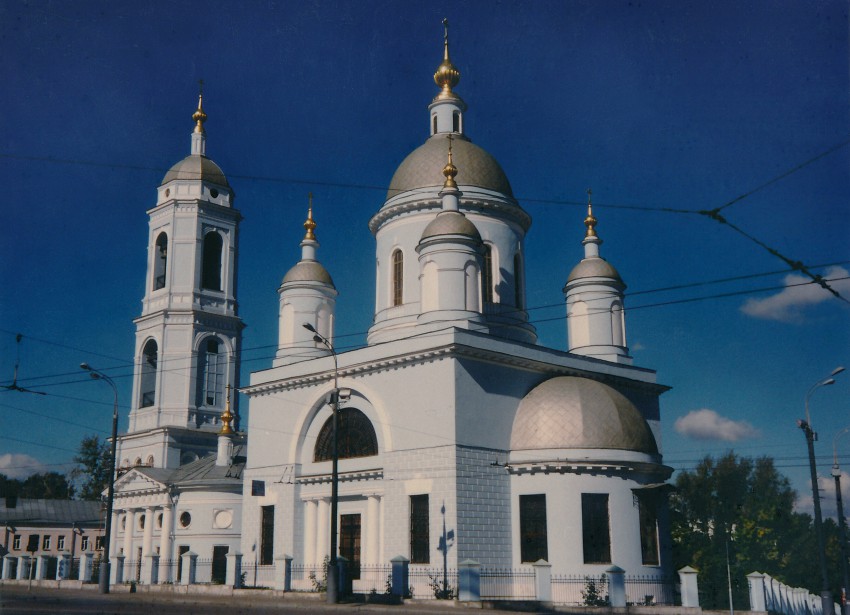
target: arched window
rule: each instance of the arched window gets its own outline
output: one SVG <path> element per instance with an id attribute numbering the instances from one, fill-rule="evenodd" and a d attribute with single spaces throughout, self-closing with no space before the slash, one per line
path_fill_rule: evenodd
<path id="1" fill-rule="evenodd" d="M 456 111 L 454 112 L 453 113 L 453 126 L 452 128 L 453 132 L 458 133 L 460 132 L 460 113 Z"/>
<path id="2" fill-rule="evenodd" d="M 206 234 L 203 241 L 201 284 L 202 288 L 212 290 L 221 290 L 221 280 L 222 254 L 223 242 L 220 234 L 214 231 Z"/>
<path id="3" fill-rule="evenodd" d="M 484 247 L 482 276 L 482 285 L 483 289 L 482 296 L 484 303 L 493 302 L 494 291 L 493 280 L 493 266 L 492 249 L 489 244 L 485 244 Z"/>
<path id="4" fill-rule="evenodd" d="M 146 460 L 146 465 L 149 467 L 153 467 L 154 463 L 154 459 L 153 455 L 149 455 Z"/>
<path id="5" fill-rule="evenodd" d="M 437 133 L 437 118 L 436 114 L 432 116 L 432 135 Z"/>
<path id="6" fill-rule="evenodd" d="M 149 340 L 145 345 L 142 353 L 141 362 L 140 395 L 140 407 L 146 407 L 153 406 L 155 402 L 157 367 L 157 356 L 158 348 L 155 340 Z"/>
<path id="7" fill-rule="evenodd" d="M 355 408 L 343 408 L 339 410 L 338 423 L 338 457 L 342 459 L 377 455 L 378 451 L 376 433 L 370 421 L 363 412 Z M 332 447 L 333 417 L 329 417 L 319 432 L 314 451 L 314 462 L 332 460 Z"/>
<path id="8" fill-rule="evenodd" d="M 218 339 L 212 337 L 204 340 L 201 345 L 198 356 L 198 368 L 197 375 L 198 389 L 197 406 L 213 406 L 218 407 L 222 404 L 224 388 L 224 381 L 225 355 L 222 351 L 224 350 L 221 343 Z"/>
<path id="9" fill-rule="evenodd" d="M 155 244 L 154 264 L 153 262 L 154 271 L 153 290 L 161 289 L 165 287 L 166 279 L 167 250 L 168 238 L 166 232 L 163 232 L 158 235 Z"/>
<path id="10" fill-rule="evenodd" d="M 392 305 L 397 306 L 402 305 L 403 301 L 403 255 L 400 249 L 393 252 L 392 259 Z"/>
<path id="11" fill-rule="evenodd" d="M 519 309 L 524 309 L 523 280 L 523 268 L 521 255 L 518 252 L 514 257 L 514 273 L 515 307 Z"/>

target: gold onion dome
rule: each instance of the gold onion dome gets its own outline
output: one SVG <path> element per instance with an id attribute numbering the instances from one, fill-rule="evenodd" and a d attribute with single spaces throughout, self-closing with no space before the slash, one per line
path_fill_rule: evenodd
<path id="1" fill-rule="evenodd" d="M 203 111 L 202 106 L 202 92 L 199 96 L 198 106 L 197 110 L 193 113 L 192 118 L 196 123 L 195 127 L 194 132 L 199 133 L 204 133 L 203 123 L 207 120 L 207 114 Z"/>
<path id="2" fill-rule="evenodd" d="M 230 435 L 234 433 L 231 424 L 234 418 L 230 410 L 230 398 L 231 386 L 228 384 L 226 388 L 226 400 L 225 411 L 221 416 L 222 428 L 219 434 L 222 435 Z"/>
<path id="3" fill-rule="evenodd" d="M 309 240 L 315 241 L 316 239 L 314 232 L 317 225 L 312 216 L 312 200 L 313 196 L 312 193 L 309 193 L 309 199 L 308 216 L 306 220 L 303 225 L 306 231 L 304 239 Z"/>
<path id="4" fill-rule="evenodd" d="M 591 198 L 592 194 L 591 188 L 587 190 L 588 200 L 588 212 L 587 216 L 584 221 L 584 223 L 587 229 L 586 233 L 586 237 L 596 237 L 597 235 L 595 230 L 598 220 L 593 216 L 592 209 L 592 202 Z"/>
<path id="5" fill-rule="evenodd" d="M 448 161 L 442 172 L 445 177 L 444 189 L 457 189 L 457 183 L 454 181 L 459 171 L 452 161 L 452 139 L 449 135 L 449 140 Z"/>
<path id="6" fill-rule="evenodd" d="M 448 31 L 448 20 L 443 18 L 444 32 L 444 58 L 434 74 L 434 82 L 443 90 L 438 97 L 457 97 L 452 93 L 452 88 L 458 84 L 460 79 L 460 73 L 452 63 L 449 56 Z"/>

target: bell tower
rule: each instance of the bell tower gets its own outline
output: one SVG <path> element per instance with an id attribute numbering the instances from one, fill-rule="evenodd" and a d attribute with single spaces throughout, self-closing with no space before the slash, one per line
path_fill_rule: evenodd
<path id="1" fill-rule="evenodd" d="M 217 450 L 217 437 L 226 408 L 226 386 L 238 387 L 242 321 L 238 316 L 237 284 L 238 229 L 241 215 L 234 207 L 234 193 L 220 167 L 206 156 L 205 112 L 201 93 L 193 119 L 195 125 L 191 137 L 191 154 L 168 170 L 157 192 L 156 205 L 148 211 L 149 227 L 147 270 L 141 315 L 136 320 L 135 372 L 128 434 L 120 436 L 118 462 L 123 466 L 140 464 L 172 468 Z M 232 403 L 231 411 L 238 425 L 238 404 Z"/>

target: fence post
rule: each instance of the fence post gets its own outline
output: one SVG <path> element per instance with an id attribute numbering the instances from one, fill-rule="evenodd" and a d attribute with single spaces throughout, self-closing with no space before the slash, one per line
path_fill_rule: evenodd
<path id="1" fill-rule="evenodd" d="M 157 554 L 148 554 L 145 558 L 146 560 L 144 572 L 143 583 L 150 585 L 158 584 L 159 580 L 159 568 L 160 556 Z"/>
<path id="2" fill-rule="evenodd" d="M 240 588 L 242 585 L 242 554 L 237 552 L 228 552 L 226 555 L 226 573 L 225 584 L 229 587 L 236 589 Z"/>
<path id="3" fill-rule="evenodd" d="M 36 563 L 35 580 L 41 580 L 46 578 L 47 574 L 47 561 L 49 556 L 43 554 L 38 556 L 37 555 Z"/>
<path id="4" fill-rule="evenodd" d="M 756 571 L 745 576 L 748 580 L 750 605 L 750 611 L 766 611 L 764 575 Z"/>
<path id="5" fill-rule="evenodd" d="M 123 583 L 125 558 L 125 555 L 121 554 L 114 557 L 114 561 L 111 566 L 114 573 L 114 584 L 118 585 L 119 584 Z"/>
<path id="6" fill-rule="evenodd" d="M 551 603 L 552 599 L 551 578 L 551 565 L 545 559 L 540 559 L 532 564 L 535 574 L 535 590 L 536 600 L 545 603 Z"/>
<path id="7" fill-rule="evenodd" d="M 192 551 L 188 551 L 181 556 L 182 562 L 181 571 L 182 575 L 180 581 L 180 585 L 190 585 L 195 583 L 197 559 L 198 555 Z"/>
<path id="8" fill-rule="evenodd" d="M 278 574 L 278 578 L 282 578 L 282 580 L 278 582 L 279 587 L 285 592 L 291 592 L 292 570 L 292 566 L 293 556 L 286 554 L 275 558 L 277 563 L 276 568 L 276 573 Z"/>
<path id="9" fill-rule="evenodd" d="M 405 597 L 409 596 L 409 560 L 403 556 L 399 555 L 391 559 L 392 570 L 391 585 L 391 593 L 396 596 Z"/>
<path id="10" fill-rule="evenodd" d="M 90 581 L 93 567 L 93 554 L 84 552 L 80 557 L 80 562 L 78 579 L 84 583 Z"/>
<path id="11" fill-rule="evenodd" d="M 339 597 L 346 596 L 352 594 L 352 580 L 349 560 L 343 556 L 337 555 L 338 594 Z"/>
<path id="12" fill-rule="evenodd" d="M 458 591 L 458 600 L 464 602 L 481 602 L 480 589 L 480 563 L 472 559 L 468 559 L 458 563 L 458 569 L 459 577 L 458 582 L 459 586 Z"/>
<path id="13" fill-rule="evenodd" d="M 681 587 L 681 598 L 683 607 L 699 607 L 698 581 L 697 578 L 698 571 L 690 566 L 686 566 L 678 571 Z"/>
<path id="14" fill-rule="evenodd" d="M 68 579 L 71 575 L 72 562 L 70 553 L 64 552 L 58 556 L 56 575 L 56 580 L 61 580 Z"/>
<path id="15" fill-rule="evenodd" d="M 609 599 L 611 607 L 626 607 L 626 602 L 624 575 L 625 571 L 618 566 L 613 565 L 605 571 L 608 576 Z"/>

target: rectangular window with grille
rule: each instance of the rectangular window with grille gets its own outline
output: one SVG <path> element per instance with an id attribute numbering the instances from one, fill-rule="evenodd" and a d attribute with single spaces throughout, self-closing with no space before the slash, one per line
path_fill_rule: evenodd
<path id="1" fill-rule="evenodd" d="M 535 562 L 542 559 L 548 561 L 548 543 L 546 505 L 546 494 L 533 494 L 531 495 L 520 495 L 519 499 L 520 513 L 520 520 L 521 562 Z"/>
<path id="2" fill-rule="evenodd" d="M 82 536 L 81 539 L 81 550 L 86 552 L 89 548 L 89 537 L 87 536 Z"/>
<path id="3" fill-rule="evenodd" d="M 582 518 L 584 563 L 588 564 L 611 563 L 610 525 L 608 503 L 608 494 L 582 493 Z"/>
<path id="4" fill-rule="evenodd" d="M 51 536 L 46 534 L 43 538 L 43 544 L 42 549 L 46 551 L 50 550 L 51 546 Z"/>
<path id="5" fill-rule="evenodd" d="M 274 563 L 274 517 L 275 509 L 274 505 L 261 507 L 261 529 L 260 562 L 261 565 L 270 565 Z"/>
<path id="6" fill-rule="evenodd" d="M 657 505 L 653 498 L 638 498 L 642 563 L 645 565 L 656 566 L 660 565 L 658 536 Z"/>
<path id="7" fill-rule="evenodd" d="M 21 535 L 17 534 L 14 535 L 13 544 L 13 550 L 17 551 L 21 550 Z"/>
<path id="8" fill-rule="evenodd" d="M 430 563 L 430 535 L 429 528 L 430 524 L 429 505 L 429 495 L 426 494 L 410 496 L 410 562 L 416 564 L 426 564 Z"/>
<path id="9" fill-rule="evenodd" d="M 57 538 L 57 548 L 60 552 L 61 551 L 65 549 L 65 537 L 66 536 L 62 535 Z"/>

